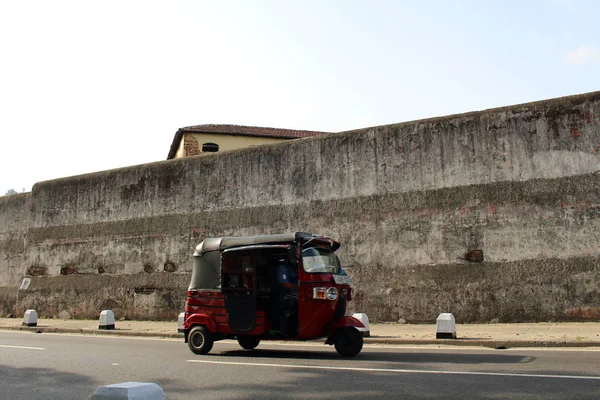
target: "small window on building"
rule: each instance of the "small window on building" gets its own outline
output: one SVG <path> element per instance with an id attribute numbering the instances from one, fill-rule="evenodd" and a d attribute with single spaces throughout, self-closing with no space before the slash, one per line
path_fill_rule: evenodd
<path id="1" fill-rule="evenodd" d="M 202 152 L 218 152 L 219 150 L 219 145 L 215 143 L 213 143 L 207 142 L 209 143 L 204 143 L 202 146 Z"/>

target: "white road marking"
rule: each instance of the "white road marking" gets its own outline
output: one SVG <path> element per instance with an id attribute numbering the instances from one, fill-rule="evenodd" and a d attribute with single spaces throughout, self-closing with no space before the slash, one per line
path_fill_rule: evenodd
<path id="1" fill-rule="evenodd" d="M 4 345 L 0 345 L 0 348 L 12 348 L 19 349 L 38 350 L 45 350 L 45 348 L 36 347 L 20 346 Z"/>
<path id="2" fill-rule="evenodd" d="M 183 338 L 173 338 L 161 337 L 159 333 L 157 336 L 128 336 L 116 334 L 99 334 L 77 333 L 64 333 L 48 332 L 44 332 L 43 335 L 46 336 L 56 336 L 75 337 L 94 338 L 116 340 L 135 340 L 158 341 L 162 341 L 179 342 L 183 343 Z M 0 329 L 0 333 L 11 333 L 25 335 L 31 335 L 31 332 L 21 331 L 4 331 Z"/>
<path id="3" fill-rule="evenodd" d="M 221 361 L 199 360 L 187 360 L 187 362 L 213 364 L 268 367 L 285 368 L 314 369 L 371 372 L 401 373 L 424 374 L 468 375 L 485 376 L 519 377 L 538 378 L 569 379 L 594 380 L 600 380 L 600 376 L 555 375 L 537 374 L 505 373 L 483 372 L 453 371 L 420 370 L 398 369 L 370 368 L 348 367 L 327 366 L 315 365 L 274 364 L 264 363 L 249 363 Z"/>

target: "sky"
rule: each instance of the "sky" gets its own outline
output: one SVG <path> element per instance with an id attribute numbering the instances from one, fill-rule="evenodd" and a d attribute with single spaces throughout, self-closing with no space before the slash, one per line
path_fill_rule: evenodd
<path id="1" fill-rule="evenodd" d="M 176 131 L 181 127 L 204 124 L 232 124 L 335 132 L 489 108 L 600 90 L 600 1 L 590 0 L 446 0 L 382 0 L 166 1 L 24 1 L 0 0 L 0 196 L 10 190 L 29 191 L 36 182 L 127 166 L 165 160 Z"/>

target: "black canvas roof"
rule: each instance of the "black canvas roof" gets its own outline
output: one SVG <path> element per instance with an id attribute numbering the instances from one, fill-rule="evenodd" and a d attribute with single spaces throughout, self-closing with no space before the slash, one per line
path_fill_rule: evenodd
<path id="1" fill-rule="evenodd" d="M 313 240 L 317 242 L 329 242 L 333 251 L 337 250 L 340 246 L 339 242 L 327 237 L 301 232 L 294 233 L 289 233 L 265 235 L 230 237 L 207 238 L 197 246 L 194 256 L 200 256 L 205 252 L 217 250 L 223 250 L 234 247 L 263 244 L 276 243 L 288 243 L 300 240 L 307 242 Z"/>

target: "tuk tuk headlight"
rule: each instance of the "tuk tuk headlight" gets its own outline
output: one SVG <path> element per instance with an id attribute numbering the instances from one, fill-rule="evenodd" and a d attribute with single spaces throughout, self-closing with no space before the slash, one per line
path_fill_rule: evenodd
<path id="1" fill-rule="evenodd" d="M 326 296 L 328 300 L 336 300 L 338 296 L 338 292 L 337 288 L 333 287 L 331 287 L 327 289 Z"/>

